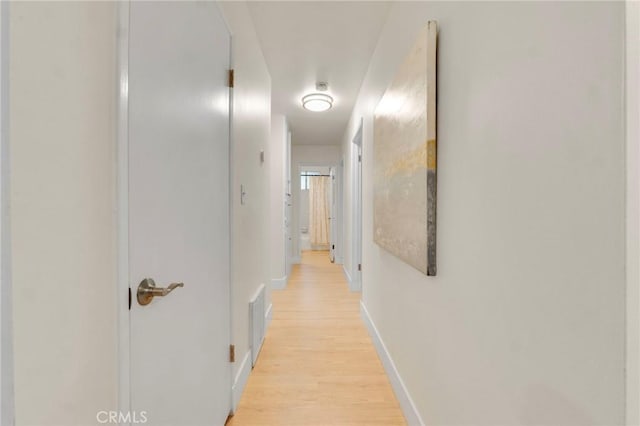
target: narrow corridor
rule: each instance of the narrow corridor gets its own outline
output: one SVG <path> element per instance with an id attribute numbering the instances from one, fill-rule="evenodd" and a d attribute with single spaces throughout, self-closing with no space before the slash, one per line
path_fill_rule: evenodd
<path id="1" fill-rule="evenodd" d="M 399 405 L 359 313 L 360 294 L 349 291 L 340 265 L 330 263 L 327 251 L 305 251 L 302 257 L 302 264 L 294 266 L 287 289 L 273 292 L 274 316 L 257 363 L 251 375 L 235 416 L 230 419 L 227 425 L 324 425 L 373 424 L 396 425 L 405 424 Z"/>

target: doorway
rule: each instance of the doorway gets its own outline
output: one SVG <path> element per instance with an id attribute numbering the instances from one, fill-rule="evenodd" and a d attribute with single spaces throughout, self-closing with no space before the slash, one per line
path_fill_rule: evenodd
<path id="1" fill-rule="evenodd" d="M 230 64 L 230 34 L 216 3 L 162 2 L 148 3 L 133 2 L 122 7 L 120 23 L 124 40 L 120 40 L 120 72 L 127 82 L 120 101 L 119 148 L 120 282 L 129 286 L 129 311 L 121 312 L 121 374 L 121 408 L 128 407 L 132 416 L 145 416 L 152 424 L 224 424 L 231 408 L 231 366 L 229 362 L 230 326 L 230 259 L 229 144 L 230 100 L 227 77 Z M 201 101 L 203 93 L 216 101 L 214 109 Z M 188 65 L 176 58 L 189 57 Z"/>
<path id="2" fill-rule="evenodd" d="M 335 264 L 339 260 L 338 253 L 341 253 L 341 193 L 340 188 L 341 176 L 340 167 L 336 165 L 300 165 L 297 177 L 300 183 L 298 210 L 299 224 L 297 231 L 299 256 L 305 251 L 326 251 L 331 262 Z"/>
<path id="3" fill-rule="evenodd" d="M 330 198 L 331 187 L 330 183 L 331 175 L 331 168 L 327 166 L 301 166 L 300 171 L 300 224 L 299 231 L 300 251 L 329 251 L 331 227 Z"/>

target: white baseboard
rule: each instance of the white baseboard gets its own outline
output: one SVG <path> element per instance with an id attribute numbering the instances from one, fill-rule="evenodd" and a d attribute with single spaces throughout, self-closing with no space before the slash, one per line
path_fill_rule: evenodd
<path id="1" fill-rule="evenodd" d="M 360 292 L 362 287 L 360 281 L 354 281 L 351 277 L 344 264 L 343 265 L 343 271 L 348 284 L 349 290 L 353 292 Z"/>
<path id="2" fill-rule="evenodd" d="M 240 399 L 246 385 L 252 368 L 251 357 L 251 350 L 248 350 L 243 358 L 242 362 L 236 375 L 232 389 L 232 414 L 236 412 Z"/>
<path id="3" fill-rule="evenodd" d="M 240 399 L 246 385 L 252 369 L 251 354 L 251 350 L 248 350 L 243 358 L 242 362 L 236 375 L 232 388 L 232 415 L 236 412 Z M 265 312 L 265 334 L 271 323 L 273 314 L 273 305 L 270 303 Z"/>
<path id="4" fill-rule="evenodd" d="M 344 262 L 343 263 L 343 258 L 341 257 L 335 257 L 335 262 L 333 263 L 338 264 L 343 264 Z"/>
<path id="5" fill-rule="evenodd" d="M 266 336 L 266 332 L 268 329 L 271 323 L 273 314 L 272 309 L 273 306 L 271 302 L 265 312 L 265 338 Z"/>
<path id="6" fill-rule="evenodd" d="M 362 286 L 361 281 L 359 281 L 351 280 L 349 286 L 350 291 L 355 292 L 361 292 L 362 288 Z"/>
<path id="7" fill-rule="evenodd" d="M 351 277 L 346 268 L 344 264 L 343 265 L 343 272 L 347 281 L 349 285 L 350 287 L 351 285 Z"/>
<path id="8" fill-rule="evenodd" d="M 271 289 L 276 290 L 282 290 L 286 288 L 288 276 L 284 276 L 284 277 L 271 280 Z"/>
<path id="9" fill-rule="evenodd" d="M 301 256 L 291 257 L 290 262 L 292 264 L 300 264 L 301 262 Z"/>
<path id="10" fill-rule="evenodd" d="M 367 327 L 379 357 L 381 360 L 386 373 L 390 381 L 395 394 L 398 400 L 408 425 L 414 426 L 425 426 L 406 387 L 388 351 L 362 300 L 360 306 L 361 316 Z"/>

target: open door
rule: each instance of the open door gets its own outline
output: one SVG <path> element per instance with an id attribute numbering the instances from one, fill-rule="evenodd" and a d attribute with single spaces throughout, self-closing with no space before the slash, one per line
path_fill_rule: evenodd
<path id="1" fill-rule="evenodd" d="M 217 5 L 211 2 L 131 2 L 129 12 L 129 168 L 129 281 L 131 289 L 130 324 L 130 389 L 131 411 L 140 417 L 143 411 L 147 425 L 223 425 L 231 407 L 229 349 L 230 340 L 229 201 L 229 100 L 228 73 L 230 58 L 230 36 Z"/>

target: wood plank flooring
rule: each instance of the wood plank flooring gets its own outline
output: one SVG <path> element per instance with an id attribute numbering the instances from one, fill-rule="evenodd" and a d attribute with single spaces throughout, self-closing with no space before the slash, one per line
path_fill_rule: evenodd
<path id="1" fill-rule="evenodd" d="M 273 318 L 257 363 L 251 374 L 235 415 L 226 423 L 230 426 L 257 425 L 402 425 L 406 424 L 390 384 L 359 314 L 360 293 L 350 293 L 340 265 L 331 264 L 327 252 L 303 252 L 301 264 L 294 267 L 286 289 L 272 292 Z"/>

